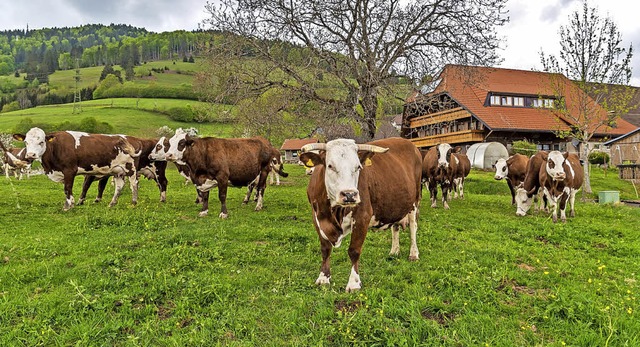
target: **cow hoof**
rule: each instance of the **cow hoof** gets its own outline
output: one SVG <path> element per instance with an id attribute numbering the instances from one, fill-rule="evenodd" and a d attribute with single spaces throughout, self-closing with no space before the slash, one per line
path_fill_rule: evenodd
<path id="1" fill-rule="evenodd" d="M 324 275 L 325 274 L 321 272 L 318 278 L 316 279 L 315 284 L 318 285 L 329 285 L 330 283 L 330 276 L 328 277 Z"/>
<path id="2" fill-rule="evenodd" d="M 224 219 L 226 219 L 228 216 L 228 214 L 223 212 L 222 211 L 219 215 L 219 218 Z"/>
<path id="3" fill-rule="evenodd" d="M 435 204 L 434 202 L 432 205 L 431 203 L 431 208 L 436 208 L 437 206 L 436 202 Z"/>
<path id="4" fill-rule="evenodd" d="M 351 293 L 357 291 L 361 289 L 361 283 L 359 282 L 355 283 L 349 283 L 345 289 L 345 290 L 347 293 Z"/>
<path id="5" fill-rule="evenodd" d="M 242 205 L 244 205 L 248 204 L 248 200 L 243 200 Z"/>
<path id="6" fill-rule="evenodd" d="M 447 210 L 451 209 L 450 208 L 449 205 L 445 203 L 444 205 L 444 209 Z"/>
<path id="7" fill-rule="evenodd" d="M 206 211 L 202 211 L 197 215 L 200 217 L 204 217 L 208 215 L 208 210 L 204 210 Z"/>
<path id="8" fill-rule="evenodd" d="M 417 255 L 412 255 L 410 256 L 409 257 L 409 261 L 417 261 L 419 260 L 419 256 Z"/>
<path id="9" fill-rule="evenodd" d="M 102 199 L 100 198 L 96 198 L 94 201 L 94 203 L 98 203 L 101 202 Z"/>

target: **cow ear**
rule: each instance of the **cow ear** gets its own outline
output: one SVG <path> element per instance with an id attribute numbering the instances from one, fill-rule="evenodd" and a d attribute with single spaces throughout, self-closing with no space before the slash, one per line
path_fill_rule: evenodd
<path id="1" fill-rule="evenodd" d="M 568 151 L 563 154 L 563 155 L 566 161 L 567 158 L 568 160 L 569 153 Z"/>
<path id="2" fill-rule="evenodd" d="M 24 141 L 25 137 L 25 135 L 21 134 L 13 134 L 13 138 L 18 141 Z"/>
<path id="3" fill-rule="evenodd" d="M 363 166 L 370 166 L 372 165 L 372 161 L 371 159 L 375 153 L 376 152 L 366 151 L 360 151 L 358 153 L 360 161 Z"/>
<path id="4" fill-rule="evenodd" d="M 460 153 L 462 149 L 460 146 L 455 146 L 452 152 L 453 153 Z"/>
<path id="5" fill-rule="evenodd" d="M 299 159 L 306 167 L 310 168 L 315 166 L 318 165 L 324 164 L 324 157 L 319 154 L 312 152 L 307 152 L 299 154 Z"/>
<path id="6" fill-rule="evenodd" d="M 45 139 L 48 142 L 52 142 L 55 138 L 55 136 L 53 135 L 47 135 L 46 134 Z"/>
<path id="7" fill-rule="evenodd" d="M 191 136 L 187 135 L 186 137 L 185 135 L 185 145 L 188 147 L 192 146 L 194 142 L 194 140 Z"/>

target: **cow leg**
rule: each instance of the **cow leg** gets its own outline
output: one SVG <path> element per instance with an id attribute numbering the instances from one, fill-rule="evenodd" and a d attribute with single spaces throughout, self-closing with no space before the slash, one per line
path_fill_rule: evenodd
<path id="1" fill-rule="evenodd" d="M 64 211 L 68 211 L 69 209 L 73 208 L 75 203 L 72 191 L 75 176 L 75 172 L 71 173 L 64 173 L 63 184 L 64 182 L 64 190 L 66 199 L 63 208 Z"/>
<path id="2" fill-rule="evenodd" d="M 94 199 L 94 203 L 97 203 L 101 201 L 102 200 L 104 191 L 108 182 L 110 178 L 110 176 L 106 176 L 99 180 L 98 185 L 98 196 L 97 194 L 95 201 Z"/>
<path id="3" fill-rule="evenodd" d="M 392 256 L 398 256 L 400 252 L 399 239 L 399 235 L 400 233 L 398 224 L 393 224 L 391 229 L 392 231 L 392 244 L 391 249 L 389 255 Z"/>
<path id="4" fill-rule="evenodd" d="M 515 205 L 515 195 L 516 193 L 512 183 L 510 179 L 508 178 L 506 178 L 507 183 L 511 193 L 512 199 L 512 205 Z"/>
<path id="5" fill-rule="evenodd" d="M 263 206 L 263 202 L 264 192 L 266 188 L 267 178 L 267 177 L 269 173 L 268 171 L 263 171 L 259 177 L 259 179 L 256 191 L 257 205 L 256 203 L 255 211 L 259 211 L 261 210 Z"/>
<path id="6" fill-rule="evenodd" d="M 125 181 L 124 176 L 120 175 L 116 176 L 113 176 L 113 180 L 114 184 L 115 187 L 113 196 L 111 202 L 109 203 L 109 207 L 112 207 L 116 205 L 118 201 L 119 196 L 120 196 L 125 183 Z"/>
<path id="7" fill-rule="evenodd" d="M 168 181 L 164 175 L 158 177 L 156 182 L 160 193 L 160 202 L 166 202 L 166 193 L 168 182 Z"/>
<path id="8" fill-rule="evenodd" d="M 259 176 L 257 176 L 247 187 L 247 192 L 244 199 L 243 200 L 242 204 L 247 204 L 251 198 L 251 197 L 253 190 L 256 186 L 259 179 Z M 256 194 L 256 198 L 257 200 L 257 196 Z"/>
<path id="9" fill-rule="evenodd" d="M 228 217 L 228 212 L 226 204 L 227 192 L 227 182 L 225 179 L 224 182 L 219 182 L 218 192 L 218 196 L 221 204 L 221 211 L 218 218 L 225 219 Z"/>
<path id="10" fill-rule="evenodd" d="M 459 195 L 460 199 L 464 199 L 464 178 L 459 178 L 458 181 L 458 185 Z"/>
<path id="11" fill-rule="evenodd" d="M 10 178 L 9 173 L 9 165 L 5 163 L 3 165 L 3 170 L 4 168 L 6 178 L 8 179 Z"/>
<path id="12" fill-rule="evenodd" d="M 561 216 L 560 218 L 563 223 L 565 223 L 567 218 L 566 217 L 566 207 L 567 201 L 569 198 L 569 196 L 565 188 L 565 192 L 561 195 L 559 205 L 560 212 Z"/>
<path id="13" fill-rule="evenodd" d="M 437 206 L 437 182 L 436 184 L 435 180 L 429 179 L 429 187 L 431 202 L 431 206 L 432 208 L 436 208 Z"/>
<path id="14" fill-rule="evenodd" d="M 449 185 L 445 183 L 446 184 L 441 184 L 442 194 L 442 200 L 444 209 L 448 210 L 449 208 L 448 202 L 448 197 L 449 189 L 450 189 Z"/>
<path id="15" fill-rule="evenodd" d="M 210 179 L 203 175 L 199 175 L 192 178 L 192 180 L 196 186 L 199 196 L 203 206 L 198 216 L 203 217 L 208 214 L 209 197 L 209 193 L 211 189 L 219 185 L 219 181 Z"/>
<path id="16" fill-rule="evenodd" d="M 315 282 L 317 285 L 321 285 L 330 284 L 331 273 L 330 268 L 330 256 L 333 248 L 332 243 L 319 236 L 321 246 L 322 262 L 319 275 Z"/>
<path id="17" fill-rule="evenodd" d="M 570 200 L 570 209 L 571 207 L 570 213 L 570 217 L 575 217 L 575 208 L 574 210 L 575 202 L 575 196 L 577 192 L 577 190 L 575 189 L 571 189 Z"/>
<path id="18" fill-rule="evenodd" d="M 138 193 L 139 181 L 137 173 L 134 170 L 129 176 L 129 180 L 130 188 L 132 192 L 132 204 L 136 206 L 138 198 Z"/>
<path id="19" fill-rule="evenodd" d="M 83 180 L 83 184 L 81 194 L 79 200 L 77 204 L 81 206 L 84 202 L 86 198 L 87 193 L 91 185 L 96 178 L 95 176 L 90 175 L 86 175 Z"/>
<path id="20" fill-rule="evenodd" d="M 208 212 L 209 192 L 210 191 L 201 191 L 199 192 L 202 204 L 203 205 L 200 214 L 199 212 L 199 217 L 203 217 L 207 216 Z"/>
<path id="21" fill-rule="evenodd" d="M 409 214 L 409 222 L 410 236 L 411 242 L 409 260 L 411 261 L 415 261 L 419 259 L 419 252 L 417 244 L 417 234 L 418 222 L 419 208 L 415 204 L 413 210 Z"/>
<path id="22" fill-rule="evenodd" d="M 349 247 L 348 252 L 352 265 L 351 271 L 348 282 L 346 288 L 345 287 L 346 292 L 352 292 L 361 289 L 361 282 L 359 274 L 359 259 L 361 254 L 362 246 L 366 237 L 367 230 L 358 225 L 356 225 L 357 230 L 352 231 L 351 239 Z"/>

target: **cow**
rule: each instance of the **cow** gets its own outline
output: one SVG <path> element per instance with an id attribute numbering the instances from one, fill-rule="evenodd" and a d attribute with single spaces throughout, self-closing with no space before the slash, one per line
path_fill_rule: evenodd
<path id="1" fill-rule="evenodd" d="M 331 283 L 330 256 L 333 247 L 339 247 L 346 236 L 351 234 L 348 252 L 352 265 L 346 291 L 350 292 L 360 289 L 359 261 L 365 239 L 369 228 L 385 229 L 391 227 L 392 231 L 392 245 L 390 254 L 399 255 L 399 227 L 409 227 L 411 238 L 409 259 L 414 261 L 420 259 L 416 240 L 418 216 L 421 197 L 421 158 L 418 150 L 410 141 L 400 138 L 388 138 L 363 144 L 356 144 L 354 140 L 346 139 L 338 139 L 323 143 L 308 144 L 302 147 L 300 158 L 307 166 L 315 166 L 307 187 L 307 195 L 311 208 L 313 222 L 320 241 L 322 260 L 319 275 L 315 283 L 321 285 Z M 319 153 L 311 152 L 318 149 Z"/>
<path id="2" fill-rule="evenodd" d="M 465 178 L 469 175 L 471 167 L 470 161 L 467 155 L 462 153 L 452 153 L 452 156 L 456 162 L 457 165 L 456 170 L 453 174 L 453 182 L 454 198 L 458 198 L 458 194 L 461 199 L 464 199 L 464 182 Z"/>
<path id="3" fill-rule="evenodd" d="M 529 157 L 521 154 L 515 154 L 506 159 L 500 157 L 493 166 L 495 170 L 494 180 L 498 180 L 505 179 L 509 187 L 512 198 L 512 205 L 515 205 L 515 189 L 524 181 L 527 170 L 527 166 L 529 161 Z"/>
<path id="4" fill-rule="evenodd" d="M 136 152 L 132 145 L 124 138 L 111 136 L 72 131 L 60 131 L 47 134 L 41 128 L 33 127 L 25 134 L 13 134 L 14 139 L 25 142 L 26 152 L 25 158 L 29 161 L 40 160 L 45 173 L 52 181 L 64 183 L 65 201 L 62 209 L 66 211 L 74 207 L 75 202 L 72 191 L 75 175 L 114 176 L 115 191 L 109 206 L 115 206 L 125 183 L 125 177 L 129 177 L 130 184 L 132 191 L 132 204 L 137 203 L 137 183 L 135 163 Z"/>
<path id="5" fill-rule="evenodd" d="M 114 135 L 121 136 L 127 140 L 134 148 L 136 152 L 140 154 L 135 160 L 136 164 L 137 183 L 141 175 L 148 179 L 155 181 L 160 191 L 160 202 L 166 202 L 166 191 L 168 182 L 165 174 L 167 165 L 166 161 L 152 161 L 149 156 L 151 152 L 155 148 L 158 141 L 157 139 L 147 139 L 122 135 Z M 97 177 L 92 175 L 86 175 L 84 179 L 81 195 L 77 205 L 81 205 L 84 201 L 88 190 Z M 103 193 L 110 176 L 104 176 L 99 180 L 98 187 L 98 194 L 94 202 L 98 202 L 102 200 Z"/>
<path id="6" fill-rule="evenodd" d="M 249 185 L 256 177 L 260 175 L 256 190 L 257 197 L 256 212 L 263 208 L 263 197 L 268 173 L 271 167 L 272 147 L 267 140 L 261 137 L 228 139 L 210 137 L 198 138 L 193 137 L 186 133 L 177 132 L 169 141 L 169 148 L 165 156 L 167 160 L 188 166 L 191 180 L 201 194 L 203 208 L 198 215 L 202 217 L 208 215 L 208 205 L 209 191 L 214 187 L 218 186 L 218 196 L 221 203 L 221 211 L 218 218 L 227 218 L 228 214 L 226 203 L 227 189 L 229 185 L 240 187 Z"/>
<path id="7" fill-rule="evenodd" d="M 564 154 L 558 151 L 551 151 L 548 155 L 548 159 L 540 173 L 540 179 L 541 185 L 544 189 L 544 193 L 550 203 L 552 211 L 552 218 L 554 223 L 558 221 L 557 211 L 559 206 L 561 216 L 560 218 L 562 222 L 566 222 L 566 205 L 568 200 L 570 207 L 570 216 L 574 218 L 575 214 L 574 206 L 576 194 L 583 184 L 584 174 L 578 156 L 574 154 L 566 152 Z"/>
<path id="8" fill-rule="evenodd" d="M 272 156 L 269 173 L 270 184 L 273 185 L 273 176 L 276 176 L 277 180 L 277 185 L 280 185 L 280 181 L 279 177 L 281 176 L 285 178 L 289 175 L 283 169 L 283 163 L 281 157 L 280 151 L 276 148 L 272 146 L 271 152 Z M 253 190 L 259 182 L 260 176 L 259 174 L 248 186 L 247 194 L 243 202 L 246 204 L 250 200 Z M 256 201 L 258 197 L 256 195 L 255 199 Z M 270 147 L 272 145 L 269 143 Z"/>
<path id="9" fill-rule="evenodd" d="M 166 162 L 166 154 L 170 147 L 169 138 L 162 136 L 156 143 L 155 147 L 151 151 L 148 156 L 150 160 L 157 163 L 160 162 Z M 175 167 L 179 173 L 185 180 L 185 185 L 191 183 L 192 183 L 190 174 L 189 167 L 183 163 L 174 162 Z M 196 189 L 196 197 L 195 204 L 203 203 L 202 202 L 201 192 Z M 174 134 L 186 134 L 188 133 L 181 128 L 178 128 Z"/>
<path id="10" fill-rule="evenodd" d="M 26 174 L 28 179 L 30 177 L 31 169 L 31 163 L 25 159 L 26 152 L 26 148 L 9 148 L 8 150 L 0 140 L 0 147 L 3 152 L 3 169 L 5 173 L 6 178 L 9 178 L 9 171 L 12 170 L 14 171 L 14 176 L 21 180 L 24 174 Z"/>
<path id="11" fill-rule="evenodd" d="M 449 209 L 448 200 L 448 194 L 454 182 L 454 174 L 457 170 L 458 162 L 452 159 L 452 152 L 455 150 L 449 144 L 443 143 L 430 148 L 423 156 L 422 169 L 422 180 L 428 188 L 430 192 L 431 206 L 433 208 L 437 207 L 437 186 L 440 185 L 442 192 L 442 201 L 445 209 Z"/>
<path id="12" fill-rule="evenodd" d="M 528 162 L 524 181 L 520 183 L 516 189 L 515 197 L 516 209 L 516 215 L 521 216 L 525 216 L 534 201 L 535 196 L 540 192 L 541 185 L 540 182 L 540 172 L 548 158 L 548 152 L 544 151 L 540 151 L 530 157 Z M 546 211 L 546 197 L 543 197 L 540 202 L 541 206 L 544 203 Z"/>

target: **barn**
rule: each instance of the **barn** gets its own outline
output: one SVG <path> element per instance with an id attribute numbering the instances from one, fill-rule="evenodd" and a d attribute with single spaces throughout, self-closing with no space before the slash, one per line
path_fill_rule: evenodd
<path id="1" fill-rule="evenodd" d="M 617 165 L 620 171 L 620 178 L 632 180 L 640 180 L 640 128 L 633 130 L 633 131 L 608 141 L 603 144 L 609 148 L 610 158 L 611 165 Z"/>
<path id="2" fill-rule="evenodd" d="M 284 162 L 289 163 L 298 163 L 298 153 L 303 146 L 307 144 L 313 143 L 317 143 L 319 141 L 316 139 L 307 138 L 305 139 L 286 139 L 283 143 L 280 149 L 284 154 Z"/>

